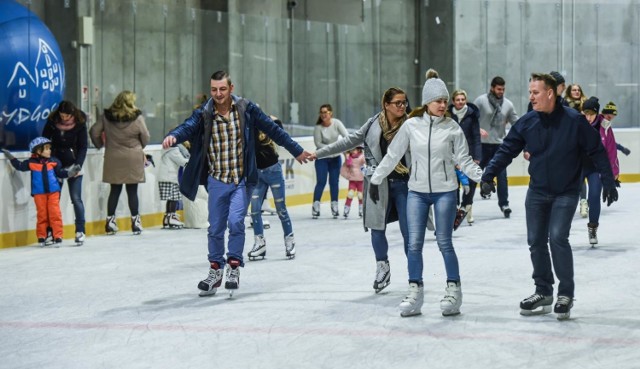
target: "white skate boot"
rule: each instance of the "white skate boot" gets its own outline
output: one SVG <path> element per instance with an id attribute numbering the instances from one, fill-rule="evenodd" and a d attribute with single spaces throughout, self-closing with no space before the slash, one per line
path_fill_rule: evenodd
<path id="1" fill-rule="evenodd" d="M 258 259 L 262 260 L 265 258 L 266 254 L 266 240 L 265 240 L 263 235 L 257 235 L 256 234 L 255 239 L 254 245 L 252 249 L 248 254 L 248 256 L 249 260 L 253 261 Z"/>
<path id="2" fill-rule="evenodd" d="M 233 293 L 239 288 L 240 266 L 241 262 L 236 259 L 230 259 L 227 263 L 226 277 L 225 288 L 229 293 L 229 298 L 233 297 Z"/>
<path id="3" fill-rule="evenodd" d="M 388 260 L 384 260 L 382 261 L 377 261 L 376 275 L 373 286 L 376 294 L 380 292 L 390 284 L 390 265 Z"/>
<path id="4" fill-rule="evenodd" d="M 343 214 L 345 219 L 348 218 L 350 211 L 350 207 L 349 205 L 345 205 L 344 207 L 344 211 Z"/>
<path id="5" fill-rule="evenodd" d="M 223 270 L 219 266 L 218 262 L 211 262 L 209 273 L 206 279 L 199 282 L 198 287 L 200 291 L 199 296 L 206 296 L 215 295 L 217 291 L 217 288 L 221 286 L 222 279 L 223 275 Z"/>
<path id="6" fill-rule="evenodd" d="M 168 227 L 174 229 L 181 229 L 184 227 L 184 223 L 180 221 L 179 217 L 177 213 L 169 213 L 167 219 L 168 223 Z"/>
<path id="7" fill-rule="evenodd" d="M 320 215 L 320 202 L 318 201 L 314 201 L 312 207 L 312 217 L 313 219 L 317 219 Z"/>
<path id="8" fill-rule="evenodd" d="M 75 242 L 76 246 L 82 246 L 85 240 L 85 234 L 82 232 L 76 232 L 75 237 Z"/>
<path id="9" fill-rule="evenodd" d="M 107 235 L 111 235 L 115 234 L 119 230 L 117 226 L 116 221 L 115 215 L 111 215 L 106 218 L 105 231 Z"/>
<path id="10" fill-rule="evenodd" d="M 423 289 L 425 288 L 417 283 L 411 282 L 413 283 L 409 283 L 409 288 L 407 296 L 403 300 L 400 304 L 399 307 L 402 317 L 407 317 L 421 314 L 421 307 L 423 304 L 423 297 L 424 299 Z"/>
<path id="11" fill-rule="evenodd" d="M 589 211 L 588 203 L 587 199 L 581 199 L 580 202 L 580 214 L 582 218 L 587 218 L 588 216 L 588 209 Z"/>
<path id="12" fill-rule="evenodd" d="M 553 303 L 553 296 L 546 296 L 536 293 L 525 299 L 521 301 L 520 306 L 521 310 L 520 314 L 524 316 L 529 316 L 547 314 L 551 312 L 551 306 Z"/>
<path id="13" fill-rule="evenodd" d="M 141 225 L 141 220 L 140 215 L 136 215 L 131 217 L 131 225 L 132 231 L 134 235 L 140 235 L 143 229 Z"/>
<path id="14" fill-rule="evenodd" d="M 445 290 L 445 295 L 440 302 L 443 317 L 444 316 L 451 316 L 460 314 L 460 309 L 462 302 L 462 297 L 461 286 L 459 281 L 448 281 Z"/>
<path id="15" fill-rule="evenodd" d="M 472 215 L 472 205 L 466 205 L 465 209 L 467 214 L 467 216 L 466 218 L 469 225 L 473 224 L 474 223 L 474 219 Z"/>
<path id="16" fill-rule="evenodd" d="M 363 216 L 363 204 L 359 204 L 359 217 L 362 218 Z"/>
<path id="17" fill-rule="evenodd" d="M 294 234 L 292 233 L 286 236 L 285 237 L 285 254 L 288 259 L 294 259 L 295 257 L 296 252 L 295 247 L 295 243 Z"/>
<path id="18" fill-rule="evenodd" d="M 588 223 L 588 230 L 589 242 L 591 245 L 591 247 L 595 247 L 596 244 L 598 244 L 597 231 L 598 227 L 598 223 Z"/>
<path id="19" fill-rule="evenodd" d="M 336 201 L 332 201 L 331 204 L 331 210 L 333 218 L 336 219 L 339 217 L 338 202 Z"/>

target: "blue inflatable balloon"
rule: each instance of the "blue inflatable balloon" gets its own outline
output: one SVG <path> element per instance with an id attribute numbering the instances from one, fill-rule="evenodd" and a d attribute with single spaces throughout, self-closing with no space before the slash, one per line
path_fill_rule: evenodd
<path id="1" fill-rule="evenodd" d="M 40 19 L 25 7 L 12 0 L 0 0 L 0 142 L 0 146 L 16 150 L 27 150 L 29 142 L 35 137 L 40 136 L 47 118 L 64 96 L 65 80 L 64 62 L 58 45 L 53 35 Z"/>

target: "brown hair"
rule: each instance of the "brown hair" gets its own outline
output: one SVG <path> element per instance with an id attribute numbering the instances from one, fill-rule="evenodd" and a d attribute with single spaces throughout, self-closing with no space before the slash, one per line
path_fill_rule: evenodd
<path id="1" fill-rule="evenodd" d="M 327 103 L 320 106 L 320 110 L 323 110 L 321 109 L 326 108 L 328 111 L 333 112 L 332 106 L 331 105 Z M 318 125 L 322 123 L 322 118 L 321 120 L 320 113 L 316 122 L 316 125 Z"/>
<path id="2" fill-rule="evenodd" d="M 51 115 L 51 120 L 56 123 L 60 122 L 61 118 L 60 117 L 60 113 L 69 114 L 73 116 L 75 120 L 76 124 L 84 124 L 86 120 L 85 121 L 85 116 L 72 102 L 65 100 L 61 101 L 56 110 L 53 111 Z"/>
<path id="3" fill-rule="evenodd" d="M 557 82 L 555 78 L 549 74 L 543 73 L 532 73 L 530 78 L 529 80 L 530 82 L 535 81 L 542 81 L 547 88 L 552 90 L 554 96 L 557 96 Z"/>

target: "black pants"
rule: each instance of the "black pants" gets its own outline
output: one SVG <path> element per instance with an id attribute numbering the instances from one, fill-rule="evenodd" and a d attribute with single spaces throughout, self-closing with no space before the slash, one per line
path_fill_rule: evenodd
<path id="1" fill-rule="evenodd" d="M 128 203 L 131 215 L 135 216 L 139 214 L 139 205 L 137 192 L 138 184 L 134 183 L 135 184 L 126 184 L 126 190 L 128 199 Z M 120 195 L 122 190 L 123 184 L 111 184 L 111 188 L 108 200 L 108 211 L 107 215 L 110 216 L 115 215 L 115 213 Z"/>

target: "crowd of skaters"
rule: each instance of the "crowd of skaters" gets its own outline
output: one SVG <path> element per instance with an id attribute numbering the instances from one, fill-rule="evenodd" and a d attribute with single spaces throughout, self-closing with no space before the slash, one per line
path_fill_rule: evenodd
<path id="1" fill-rule="evenodd" d="M 357 193 L 364 227 L 371 230 L 371 240 L 377 262 L 373 288 L 377 294 L 389 284 L 388 241 L 385 234 L 387 225 L 398 220 L 407 257 L 409 290 L 399 306 L 402 317 L 420 314 L 423 301 L 422 254 L 426 229 L 434 230 L 447 272 L 444 297 L 440 302 L 443 316 L 459 315 L 462 302 L 461 276 L 451 234 L 464 219 L 473 224 L 472 205 L 477 183 L 483 199 L 498 191 L 498 206 L 506 219 L 510 216 L 506 168 L 521 151 L 530 162 L 530 185 L 525 205 L 529 243 L 534 273 L 535 293 L 519 303 L 523 316 L 550 312 L 553 301 L 553 271 L 560 282 L 554 310 L 560 320 L 568 319 L 573 302 L 573 264 L 567 236 L 585 177 L 589 184 L 588 204 L 590 209 L 589 236 L 592 244 L 600 211 L 600 195 L 608 205 L 617 200 L 618 167 L 611 121 L 618 111 L 611 101 L 601 113 L 598 97 L 585 98 L 581 87 L 572 84 L 563 98 L 565 80 L 560 73 L 531 74 L 529 89 L 530 111 L 519 118 L 511 101 L 505 97 L 506 83 L 502 77 L 494 77 L 489 91 L 468 103 L 466 91 L 458 88 L 451 96 L 435 70 L 428 71 L 419 106 L 411 111 L 405 91 L 397 87 L 389 88 L 382 97 L 381 110 L 351 135 L 334 115 L 330 104 L 322 104 L 314 133 L 317 152 L 307 152 L 285 132 L 275 117 L 267 116 L 255 103 L 234 94 L 230 74 L 220 70 L 211 76 L 211 97 L 195 108 L 190 118 L 167 134 L 163 142 L 163 171 L 159 187 L 161 200 L 168 201 L 163 226 L 180 228 L 182 224 L 175 213 L 182 194 L 193 201 L 201 184 L 208 188 L 208 258 L 210 266 L 208 276 L 197 284 L 201 296 L 214 295 L 221 285 L 226 268 L 225 288 L 232 293 L 239 288 L 240 267 L 244 266 L 245 215 L 251 203 L 255 242 L 248 256 L 253 259 L 267 255 L 260 214 L 266 191 L 271 189 L 284 232 L 285 254 L 289 259 L 295 258 L 295 239 L 285 203 L 284 182 L 275 145 L 284 146 L 300 163 L 315 161 L 317 180 L 312 206 L 312 217 L 320 217 L 320 198 L 328 178 L 330 185 L 332 217 L 338 218 L 338 175 L 361 171 L 351 181 L 343 215 L 347 218 L 352 200 Z M 115 210 L 123 185 L 127 191 L 133 233 L 141 234 L 142 227 L 138 211 L 137 184 L 144 181 L 145 156 L 143 150 L 150 137 L 132 91 L 123 91 L 88 133 L 97 148 L 105 147 L 104 183 L 111 183 L 105 232 L 116 233 Z M 36 162 L 40 167 L 22 163 L 4 151 L 15 168 L 32 171 L 32 194 L 37 187 L 59 196 L 45 202 L 58 204 L 61 187 L 39 185 L 44 180 L 71 177 L 69 188 L 76 218 L 76 243 L 84 243 L 84 213 L 79 186 L 70 183 L 80 183 L 87 142 L 86 116 L 72 104 L 65 101 L 51 117 L 54 125 L 52 139 L 41 137 L 32 142 L 30 162 Z M 37 239 L 46 244 L 46 227 L 51 207 L 38 205 Z M 108 169 L 107 163 L 128 163 L 129 168 Z M 63 163 L 48 152 L 52 149 L 67 160 Z M 63 137 L 72 129 L 77 133 L 73 141 Z M 53 242 L 59 242 L 60 228 L 57 223 Z M 182 181 L 178 181 L 177 171 L 183 166 Z M 630 151 L 618 145 L 627 156 Z M 555 264 L 551 268 L 550 252 Z"/>

